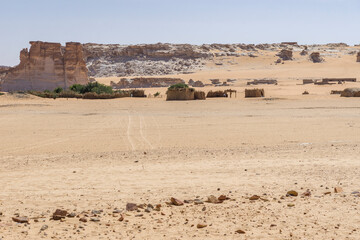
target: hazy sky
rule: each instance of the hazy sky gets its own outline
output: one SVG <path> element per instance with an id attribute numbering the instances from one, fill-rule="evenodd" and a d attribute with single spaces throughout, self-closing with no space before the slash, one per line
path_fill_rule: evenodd
<path id="1" fill-rule="evenodd" d="M 345 42 L 349 44 L 360 44 L 360 0 L 126 0 L 0 0 L 1 11 L 0 18 L 1 27 L 0 46 L 0 65 L 18 65 L 20 49 L 29 47 L 28 41 L 38 40 L 64 43 L 68 41 L 129 44 L 162 42 L 199 44 L 206 43 L 269 43 L 285 41 L 297 41 L 304 44 L 318 43 Z"/>

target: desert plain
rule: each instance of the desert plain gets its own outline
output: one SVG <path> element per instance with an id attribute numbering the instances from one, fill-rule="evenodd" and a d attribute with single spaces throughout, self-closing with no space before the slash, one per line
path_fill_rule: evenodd
<path id="1" fill-rule="evenodd" d="M 0 239 L 224 239 L 360 239 L 360 103 L 358 98 L 346 98 L 330 94 L 331 90 L 342 90 L 348 87 L 359 87 L 359 82 L 330 85 L 302 85 L 302 79 L 332 77 L 360 77 L 360 66 L 352 55 L 330 56 L 322 63 L 314 64 L 296 53 L 295 60 L 275 65 L 275 54 L 264 51 L 259 57 L 224 57 L 208 61 L 203 69 L 190 74 L 169 75 L 208 83 L 211 78 L 238 79 L 232 86 L 220 87 L 207 86 L 199 89 L 205 91 L 230 88 L 237 90 L 237 97 L 187 101 L 165 101 L 166 88 L 146 88 L 146 94 L 162 93 L 160 98 L 126 98 L 106 100 L 45 99 L 26 94 L 8 93 L 0 97 Z M 278 85 L 257 86 L 265 89 L 266 97 L 249 99 L 243 96 L 247 81 L 256 78 L 277 78 Z M 51 219 L 56 209 L 67 210 L 68 216 L 59 220 Z M 106 84 L 119 79 L 118 77 L 102 77 L 95 80 Z M 28 217 L 28 223 L 15 223 L 12 217 Z M 137 210 L 126 210 L 127 203 L 135 203 Z M 172 197 L 184 204 L 179 206 L 171 204 Z M 298 196 L 289 196 L 288 191 L 295 191 Z M 219 66 L 214 63 L 220 61 L 225 64 Z M 301 94 L 308 90 L 308 95 Z"/>

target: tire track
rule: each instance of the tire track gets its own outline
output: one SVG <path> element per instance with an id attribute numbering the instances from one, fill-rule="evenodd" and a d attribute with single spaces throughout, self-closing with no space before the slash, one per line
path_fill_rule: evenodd
<path id="1" fill-rule="evenodd" d="M 145 122 L 145 121 L 143 116 L 138 114 L 139 118 L 139 123 L 140 127 L 139 130 L 141 138 L 145 141 L 150 148 L 150 149 L 154 149 L 154 148 L 148 139 L 144 136 L 143 129 L 143 122 Z"/>

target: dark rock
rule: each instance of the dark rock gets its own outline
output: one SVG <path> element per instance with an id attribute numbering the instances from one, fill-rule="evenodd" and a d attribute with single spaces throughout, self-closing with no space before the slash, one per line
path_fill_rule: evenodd
<path id="1" fill-rule="evenodd" d="M 90 221 L 95 222 L 99 222 L 100 220 L 100 219 L 96 217 L 92 217 L 91 219 L 90 217 Z"/>
<path id="2" fill-rule="evenodd" d="M 315 63 L 319 63 L 324 61 L 325 60 L 321 57 L 319 52 L 315 52 L 311 53 L 309 57 L 311 61 Z"/>
<path id="3" fill-rule="evenodd" d="M 252 200 L 252 201 L 260 199 L 260 196 L 256 195 L 254 195 L 248 199 L 251 200 Z"/>
<path id="4" fill-rule="evenodd" d="M 235 231 L 236 233 L 241 234 L 245 234 L 245 231 L 244 231 L 240 229 L 239 229 Z"/>
<path id="5" fill-rule="evenodd" d="M 48 229 L 48 225 L 43 225 L 40 230 L 40 232 L 42 231 L 46 231 L 44 230 Z"/>
<path id="6" fill-rule="evenodd" d="M 214 197 L 216 196 L 210 195 L 208 198 L 208 202 L 211 203 L 215 204 L 220 203 L 222 202 L 217 199 L 219 198 Z"/>
<path id="7" fill-rule="evenodd" d="M 291 50 L 283 49 L 275 56 L 279 56 L 282 60 L 286 61 L 288 60 L 292 60 L 293 58 L 293 52 Z"/>
<path id="8" fill-rule="evenodd" d="M 137 204 L 133 203 L 127 203 L 126 208 L 127 211 L 134 211 L 138 209 L 138 208 Z"/>
<path id="9" fill-rule="evenodd" d="M 296 196 L 294 197 L 298 196 L 298 192 L 297 192 L 293 190 L 289 191 L 288 191 L 286 195 L 289 196 Z"/>
<path id="10" fill-rule="evenodd" d="M 185 204 L 181 201 L 177 199 L 172 197 L 171 199 L 171 203 L 176 206 L 180 206 Z"/>
<path id="11" fill-rule="evenodd" d="M 207 224 L 202 223 L 198 223 L 200 224 L 197 224 L 197 228 L 199 228 L 199 229 L 207 227 Z"/>
<path id="12" fill-rule="evenodd" d="M 57 209 L 53 214 L 53 220 L 60 220 L 66 217 L 67 213 L 68 214 L 66 210 Z"/>
<path id="13" fill-rule="evenodd" d="M 72 218 L 76 217 L 76 213 L 73 212 L 69 214 L 68 213 L 67 217 Z"/>
<path id="14" fill-rule="evenodd" d="M 29 223 L 29 219 L 26 217 L 12 217 L 12 219 L 14 222 L 21 223 Z"/>

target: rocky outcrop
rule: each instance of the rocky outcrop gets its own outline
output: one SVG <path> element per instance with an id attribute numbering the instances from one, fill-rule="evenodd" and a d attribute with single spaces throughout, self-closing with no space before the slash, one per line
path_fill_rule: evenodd
<path id="1" fill-rule="evenodd" d="M 293 58 L 293 52 L 291 50 L 283 49 L 275 56 L 277 56 L 283 60 L 285 61 L 288 60 L 292 60 Z"/>
<path id="2" fill-rule="evenodd" d="M 107 44 L 89 44 L 91 43 L 83 45 L 85 57 L 90 76 L 96 77 L 117 76 L 155 75 L 159 75 L 183 73 L 190 73 L 202 68 L 203 66 L 203 59 L 212 57 L 212 54 L 208 51 L 198 46 L 186 44 L 165 44 L 161 43 L 155 44 L 127 45 Z"/>
<path id="3" fill-rule="evenodd" d="M 88 72 L 85 61 L 84 61 L 82 45 L 80 43 L 70 42 L 66 44 L 65 51 L 63 57 L 64 55 L 64 64 L 65 84 L 65 88 L 77 83 L 84 84 L 88 82 Z"/>
<path id="4" fill-rule="evenodd" d="M 311 53 L 309 57 L 311 61 L 315 63 L 319 63 L 324 61 L 325 60 L 321 57 L 319 52 L 315 52 Z"/>
<path id="5" fill-rule="evenodd" d="M 346 47 L 349 47 L 349 45 L 345 43 L 329 43 L 325 45 L 325 46 L 329 47 L 337 48 L 344 47 L 342 48 Z"/>
<path id="6" fill-rule="evenodd" d="M 360 97 L 360 88 L 346 88 L 345 90 L 341 92 L 341 97 Z"/>
<path id="7" fill-rule="evenodd" d="M 259 80 L 255 79 L 255 80 L 248 82 L 247 81 L 247 85 L 252 85 L 267 84 L 272 84 L 277 85 L 278 83 L 276 79 L 261 79 Z"/>
<path id="8" fill-rule="evenodd" d="M 358 52 L 357 55 L 357 62 L 360 62 L 360 52 Z"/>
<path id="9" fill-rule="evenodd" d="M 27 49 L 23 49 L 20 53 L 20 64 L 9 70 L 3 80 L 1 87 L 2 91 L 6 91 L 45 90 L 52 90 L 58 87 L 67 88 L 75 83 L 86 84 L 88 81 L 87 68 L 83 56 L 82 44 L 78 43 L 66 43 L 66 47 L 62 47 L 60 43 L 53 43 L 37 41 L 35 42 L 30 42 L 30 51 Z"/>
<path id="10" fill-rule="evenodd" d="M 294 46 L 299 44 L 296 42 L 281 42 L 281 44 L 286 45 L 293 45 Z"/>
<path id="11" fill-rule="evenodd" d="M 110 84 L 113 88 L 117 89 L 132 88 L 141 88 L 162 87 L 168 87 L 174 84 L 181 83 L 185 83 L 185 81 L 179 78 L 130 78 L 132 79 L 127 78 L 123 78 L 117 83 L 111 82 Z"/>
<path id="12" fill-rule="evenodd" d="M 0 82 L 2 78 L 3 79 L 7 73 L 11 68 L 12 67 L 4 66 L 0 66 Z"/>
<path id="13" fill-rule="evenodd" d="M 204 87 L 204 83 L 202 81 L 198 80 L 199 81 L 195 81 L 192 85 L 194 87 Z"/>
<path id="14" fill-rule="evenodd" d="M 98 77 L 119 76 L 117 77 L 148 75 L 146 76 L 157 75 L 178 74 L 191 73 L 197 71 L 203 68 L 205 64 L 205 60 L 217 57 L 225 57 L 230 56 L 237 57 L 242 56 L 236 51 L 257 51 L 255 45 L 237 44 L 206 44 L 200 45 L 160 43 L 154 44 L 127 45 L 111 44 L 97 44 L 89 43 L 83 45 L 85 58 L 89 72 L 90 77 Z M 272 46 L 267 43 L 266 47 Z"/>
<path id="15" fill-rule="evenodd" d="M 301 51 L 300 54 L 302 56 L 306 56 L 308 53 L 309 52 L 305 49 Z"/>

